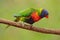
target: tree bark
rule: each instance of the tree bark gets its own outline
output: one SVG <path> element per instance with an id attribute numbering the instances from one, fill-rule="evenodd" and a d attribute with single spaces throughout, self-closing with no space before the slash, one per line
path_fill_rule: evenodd
<path id="1" fill-rule="evenodd" d="M 42 28 L 38 28 L 30 25 L 19 23 L 8 20 L 0 18 L 0 23 L 5 24 L 16 27 L 25 29 L 37 32 L 48 34 L 53 34 L 60 35 L 60 30 L 48 29 Z"/>

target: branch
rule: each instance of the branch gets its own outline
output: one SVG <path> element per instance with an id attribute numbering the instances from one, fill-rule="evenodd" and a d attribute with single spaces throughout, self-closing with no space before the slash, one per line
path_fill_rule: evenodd
<path id="1" fill-rule="evenodd" d="M 0 18 L 0 23 L 1 23 L 13 26 L 20 28 L 21 28 L 33 31 L 43 33 L 49 34 L 53 34 L 60 35 L 60 30 L 55 30 L 42 28 L 38 28 L 30 25 L 24 24 L 24 25 L 21 23 L 14 22 L 9 20 L 3 19 Z"/>

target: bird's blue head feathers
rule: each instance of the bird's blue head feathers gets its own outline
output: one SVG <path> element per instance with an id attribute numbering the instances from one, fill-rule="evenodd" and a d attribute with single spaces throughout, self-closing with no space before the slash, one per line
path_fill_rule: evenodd
<path id="1" fill-rule="evenodd" d="M 44 9 L 43 9 L 40 16 L 41 16 L 41 18 L 49 16 L 48 15 L 48 11 Z"/>

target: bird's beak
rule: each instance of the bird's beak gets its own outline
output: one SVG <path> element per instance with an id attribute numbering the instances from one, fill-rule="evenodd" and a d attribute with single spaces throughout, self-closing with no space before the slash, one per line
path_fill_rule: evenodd
<path id="1" fill-rule="evenodd" d="M 47 18 L 48 18 L 48 15 L 44 16 Z"/>

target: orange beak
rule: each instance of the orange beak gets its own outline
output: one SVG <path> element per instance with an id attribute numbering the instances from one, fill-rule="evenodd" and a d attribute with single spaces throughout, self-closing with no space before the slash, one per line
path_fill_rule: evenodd
<path id="1" fill-rule="evenodd" d="M 48 18 L 48 15 L 44 16 L 47 18 Z"/>

